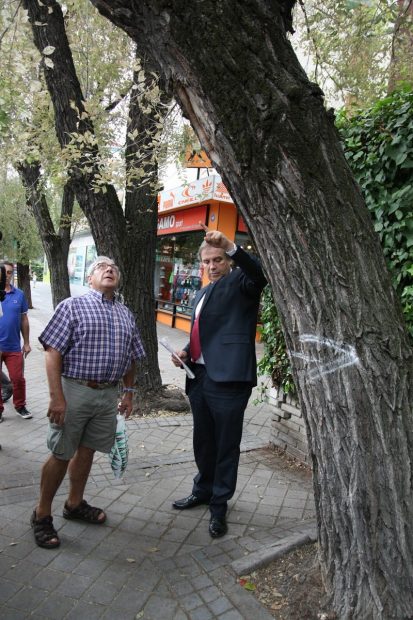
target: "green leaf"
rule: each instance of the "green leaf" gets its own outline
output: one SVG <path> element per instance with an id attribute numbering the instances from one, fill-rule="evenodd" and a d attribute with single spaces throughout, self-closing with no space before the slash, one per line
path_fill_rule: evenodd
<path id="1" fill-rule="evenodd" d="M 408 154 L 405 152 L 399 152 L 395 159 L 396 166 L 397 165 L 399 165 L 403 163 L 407 158 Z"/>

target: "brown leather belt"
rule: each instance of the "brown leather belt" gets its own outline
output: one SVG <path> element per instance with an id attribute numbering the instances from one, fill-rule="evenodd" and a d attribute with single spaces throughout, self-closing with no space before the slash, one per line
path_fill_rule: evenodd
<path id="1" fill-rule="evenodd" d="M 100 382 L 89 380 L 78 379 L 70 377 L 65 377 L 65 378 L 73 381 L 81 385 L 87 386 L 88 387 L 92 389 L 98 389 L 98 390 L 116 387 L 118 384 L 118 382 Z"/>

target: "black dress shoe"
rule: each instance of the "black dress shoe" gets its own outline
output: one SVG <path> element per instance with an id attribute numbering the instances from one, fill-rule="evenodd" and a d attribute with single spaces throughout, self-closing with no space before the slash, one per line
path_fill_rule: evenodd
<path id="1" fill-rule="evenodd" d="M 209 532 L 212 538 L 218 538 L 223 536 L 227 533 L 228 529 L 225 516 L 221 517 L 216 517 L 212 516 L 209 525 Z"/>
<path id="2" fill-rule="evenodd" d="M 174 501 L 172 505 L 175 509 L 183 510 L 185 509 L 189 509 L 202 504 L 208 504 L 210 500 L 201 499 L 196 496 L 192 494 L 180 500 Z"/>

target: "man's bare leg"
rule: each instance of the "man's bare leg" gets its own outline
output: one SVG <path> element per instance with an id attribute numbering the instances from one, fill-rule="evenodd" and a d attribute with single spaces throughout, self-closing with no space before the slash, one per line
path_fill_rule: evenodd
<path id="1" fill-rule="evenodd" d="M 66 504 L 70 510 L 79 506 L 83 499 L 86 485 L 93 462 L 94 454 L 95 451 L 84 446 L 80 446 L 77 450 L 74 456 L 70 461 L 68 470 L 70 483 L 69 494 Z M 98 520 L 102 522 L 107 518 L 103 510 L 99 515 Z"/>
<path id="2" fill-rule="evenodd" d="M 52 512 L 52 503 L 56 493 L 62 482 L 66 473 L 70 461 L 65 461 L 57 459 L 55 456 L 51 455 L 43 466 L 41 474 L 40 491 L 40 495 L 39 502 L 36 508 L 36 518 L 40 519 L 46 516 L 51 516 Z"/>
<path id="3" fill-rule="evenodd" d="M 43 466 L 41 474 L 40 493 L 39 502 L 32 516 L 31 522 L 35 535 L 35 541 L 39 546 L 52 549 L 60 546 L 60 541 L 54 528 L 51 514 L 52 510 L 52 503 L 56 493 L 62 483 L 68 467 L 68 461 L 62 461 L 51 455 Z"/>

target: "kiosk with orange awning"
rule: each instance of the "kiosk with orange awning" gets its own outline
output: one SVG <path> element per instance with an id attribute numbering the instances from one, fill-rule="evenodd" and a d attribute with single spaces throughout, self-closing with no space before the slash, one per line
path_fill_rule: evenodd
<path id="1" fill-rule="evenodd" d="M 157 320 L 167 325 L 189 332 L 193 301 L 197 291 L 204 285 L 202 270 L 198 255 L 198 249 L 204 237 L 204 233 L 199 224 L 200 220 L 211 229 L 220 230 L 229 238 L 249 250 L 252 246 L 245 224 L 238 214 L 235 206 L 220 176 L 215 173 L 179 187 L 160 192 L 158 196 L 158 239 L 156 257 L 155 282 L 155 295 L 157 307 Z"/>

